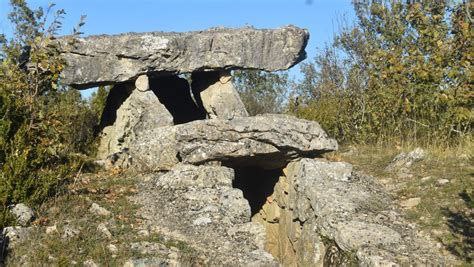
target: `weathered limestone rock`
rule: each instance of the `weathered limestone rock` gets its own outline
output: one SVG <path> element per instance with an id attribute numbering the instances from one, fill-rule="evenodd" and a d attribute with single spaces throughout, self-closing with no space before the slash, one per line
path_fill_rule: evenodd
<path id="1" fill-rule="evenodd" d="M 2 251 L 0 251 L 0 254 L 4 254 L 7 244 L 10 249 L 15 247 L 16 245 L 20 244 L 29 238 L 33 232 L 34 228 L 33 227 L 29 227 L 9 226 L 11 227 L 6 227 L 1 230 L 0 234 L 1 238 L 0 239 L 4 239 L 2 245 L 5 247 L 2 247 Z"/>
<path id="2" fill-rule="evenodd" d="M 231 82 L 232 78 L 229 72 L 194 72 L 192 75 L 192 87 L 194 95 L 202 105 L 211 119 L 217 117 L 227 119 L 231 119 L 235 117 L 245 117 L 249 115 L 238 93 Z"/>
<path id="3" fill-rule="evenodd" d="M 423 160 L 426 156 L 426 152 L 421 148 L 415 148 L 414 150 L 407 153 L 403 152 L 397 155 L 390 163 L 386 168 L 386 171 L 399 171 L 404 168 L 409 168 L 416 162 Z"/>
<path id="4" fill-rule="evenodd" d="M 137 90 L 144 92 L 150 90 L 149 79 L 147 75 L 141 75 L 136 79 L 135 84 L 135 86 Z"/>
<path id="5" fill-rule="evenodd" d="M 313 156 L 337 149 L 337 142 L 326 135 L 317 122 L 298 119 L 287 115 L 266 114 L 253 117 L 240 117 L 229 120 L 216 118 L 216 119 L 194 121 L 189 123 L 167 127 L 151 129 L 144 133 L 130 145 L 130 154 L 136 167 L 143 170 L 164 170 L 169 169 L 179 162 L 194 164 L 200 164 L 212 161 L 219 161 L 234 165 L 257 165 L 270 169 L 284 166 L 293 159 L 304 156 Z"/>
<path id="6" fill-rule="evenodd" d="M 413 208 L 415 207 L 421 203 L 421 198 L 417 197 L 415 198 L 410 198 L 406 200 L 400 202 L 400 206 L 404 207 L 405 208 L 409 208 L 407 209 Z"/>
<path id="7" fill-rule="evenodd" d="M 147 33 L 131 33 L 116 35 L 101 35 L 79 38 L 73 41 L 68 37 L 59 39 L 63 57 L 67 63 L 62 75 L 62 82 L 80 89 L 102 85 L 120 83 L 132 80 L 143 74 L 170 74 L 191 73 L 197 71 L 231 69 L 258 69 L 272 71 L 287 69 L 304 59 L 306 55 L 304 50 L 309 36 L 308 31 L 292 26 L 288 26 L 279 29 L 269 30 L 259 30 L 252 28 L 229 29 L 223 28 L 216 28 L 203 31 L 176 33 L 153 32 Z"/>
<path id="8" fill-rule="evenodd" d="M 263 224 L 267 232 L 267 249 L 285 265 L 318 266 L 353 264 L 365 266 L 430 265 L 446 265 L 446 259 L 439 255 L 430 241 L 423 237 L 404 220 L 394 207 L 388 195 L 368 177 L 353 172 L 350 163 L 330 162 L 323 159 L 303 159 L 290 163 L 274 188 L 274 193 L 269 197 L 259 213 L 252 219 Z M 279 215 L 277 220 L 268 214 L 269 206 L 272 210 L 279 209 L 271 212 Z"/>
<path id="9" fill-rule="evenodd" d="M 23 203 L 19 203 L 14 206 L 11 210 L 11 212 L 15 217 L 19 225 L 24 226 L 24 227 L 29 225 L 28 224 L 35 218 L 33 210 L 24 204 Z"/>
<path id="10" fill-rule="evenodd" d="M 99 216 L 103 216 L 107 217 L 111 215 L 111 212 L 104 208 L 100 206 L 96 203 L 92 203 L 91 207 L 89 208 L 89 212 L 93 213 L 94 214 Z"/>
<path id="11" fill-rule="evenodd" d="M 196 251 L 196 258 L 201 259 L 204 266 L 279 266 L 270 254 L 264 250 L 265 231 L 261 225 L 250 222 L 250 207 L 241 190 L 231 187 L 234 179 L 234 170 L 221 166 L 198 166 L 183 164 L 178 164 L 167 173 L 154 173 L 144 175 L 142 183 L 139 187 L 139 194 L 133 196 L 133 201 L 140 205 L 140 216 L 144 219 L 143 223 L 145 227 L 155 234 L 183 242 Z"/>
<path id="12" fill-rule="evenodd" d="M 110 124 L 103 128 L 101 135 L 101 142 L 98 151 L 98 158 L 104 159 L 113 155 L 117 156 L 121 153 L 125 153 L 123 157 L 129 158 L 125 152 L 129 150 L 130 143 L 146 129 L 164 126 L 173 125 L 173 118 L 171 114 L 159 100 L 153 91 L 146 91 L 134 90 L 134 86 L 129 84 L 113 87 L 109 95 L 108 101 L 103 118 L 104 124 Z M 108 103 L 115 102 L 111 99 L 119 98 L 114 96 L 116 94 L 123 94 L 124 91 L 131 91 L 130 95 L 125 99 L 121 105 L 116 103 Z M 122 165 L 130 164 L 127 159 Z M 115 114 L 112 110 L 116 108 Z M 119 159 L 113 159 L 114 162 Z"/>

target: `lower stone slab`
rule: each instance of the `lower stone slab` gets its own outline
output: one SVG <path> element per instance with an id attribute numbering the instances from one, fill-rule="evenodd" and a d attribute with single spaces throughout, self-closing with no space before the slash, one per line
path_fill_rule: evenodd
<path id="1" fill-rule="evenodd" d="M 165 170 L 180 162 L 198 165 L 212 161 L 220 161 L 225 165 L 242 166 L 249 165 L 260 166 L 267 169 L 272 169 L 285 166 L 288 162 L 302 156 L 316 156 L 328 151 L 337 150 L 337 144 L 335 140 L 330 138 L 326 134 L 316 122 L 299 119 L 288 115 L 266 114 L 253 117 L 240 117 L 229 120 L 219 118 L 195 121 L 189 123 L 166 127 L 150 129 L 139 136 L 130 146 L 130 154 L 137 169 L 150 171 Z"/>
<path id="2" fill-rule="evenodd" d="M 148 231 L 184 242 L 195 250 L 199 259 L 206 266 L 279 266 L 272 256 L 264 250 L 265 236 L 264 228 L 259 224 L 250 221 L 250 209 L 248 201 L 244 198 L 241 190 L 232 187 L 235 172 L 230 168 L 219 166 L 198 166 L 183 164 L 178 164 L 167 172 L 142 175 L 142 182 L 139 187 L 139 193 L 133 197 L 132 201 L 141 206 L 140 215 L 144 220 L 143 225 Z"/>

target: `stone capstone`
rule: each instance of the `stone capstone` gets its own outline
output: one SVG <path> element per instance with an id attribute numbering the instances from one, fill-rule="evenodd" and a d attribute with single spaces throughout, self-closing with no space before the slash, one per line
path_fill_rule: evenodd
<path id="1" fill-rule="evenodd" d="M 291 160 L 304 156 L 315 156 L 324 152 L 336 150 L 338 145 L 335 140 L 328 137 L 318 123 L 284 115 L 266 114 L 253 117 L 238 117 L 231 120 L 217 118 L 206 120 L 200 120 L 173 126 L 150 129 L 142 134 L 140 138 L 136 138 L 130 146 L 130 155 L 136 168 L 142 170 L 168 170 L 180 162 L 197 165 L 212 161 L 217 161 L 233 165 L 258 165 L 268 169 L 272 169 L 285 166 Z"/>
<path id="2" fill-rule="evenodd" d="M 306 58 L 305 48 L 309 37 L 308 31 L 292 26 L 287 26 L 279 29 L 255 29 L 250 27 L 237 29 L 217 28 L 201 31 L 179 33 L 169 32 L 130 33 L 115 35 L 99 35 L 82 38 L 62 37 L 58 41 L 62 56 L 66 62 L 66 66 L 62 73 L 62 83 L 81 89 L 103 85 L 121 83 L 134 80 L 143 73 L 152 75 L 190 73 L 198 71 L 244 69 L 256 69 L 269 71 L 284 70 L 289 68 Z"/>

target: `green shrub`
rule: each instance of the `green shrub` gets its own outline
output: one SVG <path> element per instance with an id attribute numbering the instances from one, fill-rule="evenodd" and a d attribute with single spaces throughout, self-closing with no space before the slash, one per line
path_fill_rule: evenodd
<path id="1" fill-rule="evenodd" d="M 441 142 L 453 142 L 464 136 L 472 134 L 472 128 L 474 120 L 474 97 L 472 91 L 472 29 L 468 5 L 473 6 L 472 2 L 433 1 L 355 1 L 354 6 L 357 18 L 356 25 L 349 27 L 344 27 L 332 44 L 316 56 L 313 62 L 303 66 L 304 80 L 297 85 L 298 102 L 290 107 L 291 112 L 299 116 L 320 121 L 331 134 L 341 141 L 367 143 L 385 141 L 420 143 Z"/>
<path id="2" fill-rule="evenodd" d="M 281 113 L 285 108 L 287 92 L 287 88 L 289 84 L 287 73 L 272 73 L 256 70 L 243 70 L 233 72 L 234 83 L 247 110 L 251 116 L 258 114 L 269 113 Z"/>
<path id="3" fill-rule="evenodd" d="M 53 36 L 60 27 L 64 10 L 57 11 L 50 25 L 46 25 L 46 14 L 50 13 L 51 5 L 45 13 L 41 8 L 37 10 L 29 10 L 24 0 L 11 0 L 13 10 L 9 17 L 16 28 L 14 39 L 8 40 L 3 37 L 0 44 L 0 192 L 0 228 L 9 222 L 6 210 L 9 204 L 25 202 L 31 205 L 39 204 L 47 198 L 58 193 L 62 185 L 81 168 L 92 145 L 92 127 L 96 118 L 88 103 L 82 100 L 78 92 L 59 86 L 59 74 L 63 67 L 63 63 L 54 44 Z"/>

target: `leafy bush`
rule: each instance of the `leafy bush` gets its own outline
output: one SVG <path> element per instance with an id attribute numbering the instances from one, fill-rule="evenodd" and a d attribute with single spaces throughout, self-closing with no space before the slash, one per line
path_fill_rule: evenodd
<path id="1" fill-rule="evenodd" d="M 357 24 L 352 27 L 344 27 L 333 43 L 319 54 L 312 62 L 303 66 L 304 80 L 297 85 L 298 102 L 290 101 L 292 112 L 301 117 L 320 121 L 325 128 L 339 140 L 351 142 L 406 141 L 417 143 L 438 142 L 447 142 L 472 133 L 474 118 L 474 107 L 472 85 L 472 27 L 468 5 L 473 6 L 472 2 L 465 3 L 448 1 L 355 1 L 354 6 L 357 17 Z"/>
<path id="2" fill-rule="evenodd" d="M 80 169 L 86 158 L 84 154 L 90 150 L 92 143 L 92 128 L 95 117 L 88 104 L 82 100 L 78 92 L 59 86 L 59 74 L 63 67 L 63 63 L 56 48 L 53 37 L 60 28 L 64 10 L 55 11 L 51 24 L 45 25 L 51 12 L 52 5 L 45 11 L 41 8 L 34 10 L 29 9 L 24 0 L 11 0 L 13 10 L 9 17 L 16 28 L 14 39 L 8 40 L 4 37 L 1 38 L 0 59 L 0 219 L 0 228 L 6 224 L 6 209 L 11 203 L 25 202 L 34 205 L 57 193 L 63 183 Z"/>
<path id="3" fill-rule="evenodd" d="M 246 70 L 244 71 L 234 71 L 233 75 L 235 80 L 234 81 L 236 88 L 240 95 L 245 106 L 250 115 L 253 115 L 265 113 L 278 113 L 283 112 L 286 102 L 288 83 L 288 78 L 286 73 L 272 73 L 255 70 Z"/>
<path id="4" fill-rule="evenodd" d="M 94 92 L 91 96 L 90 104 L 93 112 L 96 116 L 96 120 L 98 121 L 101 119 L 102 113 L 105 107 L 106 103 L 107 97 L 110 91 L 110 87 L 100 86 L 99 86 L 96 92 Z"/>

